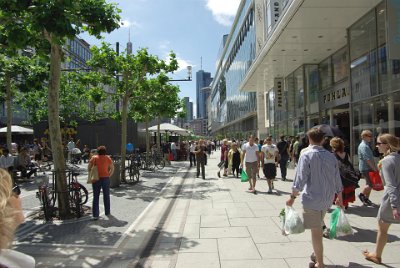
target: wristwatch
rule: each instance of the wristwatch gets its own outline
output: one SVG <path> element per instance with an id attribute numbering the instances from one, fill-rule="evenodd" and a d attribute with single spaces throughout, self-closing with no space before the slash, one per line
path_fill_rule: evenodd
<path id="1" fill-rule="evenodd" d="M 292 194 L 290 196 L 291 199 L 296 199 L 297 196 L 296 196 Z"/>

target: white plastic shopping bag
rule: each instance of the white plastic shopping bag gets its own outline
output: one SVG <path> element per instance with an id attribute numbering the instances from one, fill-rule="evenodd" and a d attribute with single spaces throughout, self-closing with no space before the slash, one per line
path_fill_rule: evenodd
<path id="1" fill-rule="evenodd" d="M 294 234 L 298 234 L 304 232 L 304 225 L 299 213 L 296 212 L 294 208 L 290 206 L 286 206 L 285 209 L 285 214 L 283 218 L 283 228 L 282 233 L 285 235 Z"/>

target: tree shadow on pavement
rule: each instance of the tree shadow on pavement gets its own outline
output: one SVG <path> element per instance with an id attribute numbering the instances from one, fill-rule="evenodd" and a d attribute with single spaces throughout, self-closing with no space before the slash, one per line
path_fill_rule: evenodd
<path id="1" fill-rule="evenodd" d="M 115 216 L 111 215 L 106 215 L 105 218 L 100 221 L 99 221 L 98 225 L 104 228 L 115 226 L 113 227 L 120 227 L 128 225 L 128 223 L 127 221 L 123 221 L 116 218 Z"/>

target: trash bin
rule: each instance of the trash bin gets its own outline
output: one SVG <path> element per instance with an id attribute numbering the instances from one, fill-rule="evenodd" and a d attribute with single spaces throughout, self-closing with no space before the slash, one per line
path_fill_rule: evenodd
<path id="1" fill-rule="evenodd" d="M 114 160 L 114 172 L 110 177 L 110 187 L 113 188 L 119 187 L 121 183 L 120 170 L 121 165 L 119 160 Z"/>

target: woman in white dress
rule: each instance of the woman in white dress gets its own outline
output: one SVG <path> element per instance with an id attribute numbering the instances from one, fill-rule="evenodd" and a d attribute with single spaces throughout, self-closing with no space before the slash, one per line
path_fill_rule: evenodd
<path id="1" fill-rule="evenodd" d="M 15 230 L 24 220 L 24 216 L 22 212 L 21 200 L 19 196 L 20 190 L 18 186 L 13 186 L 11 178 L 9 174 L 6 170 L 0 168 L 0 267 L 25 268 L 35 267 L 35 262 L 34 258 L 28 255 L 9 249 L 12 243 Z"/>

